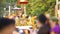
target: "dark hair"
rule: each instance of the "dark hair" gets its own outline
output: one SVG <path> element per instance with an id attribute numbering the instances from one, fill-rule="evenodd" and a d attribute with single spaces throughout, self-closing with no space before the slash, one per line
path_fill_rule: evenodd
<path id="1" fill-rule="evenodd" d="M 45 24 L 45 23 L 47 20 L 46 16 L 44 14 L 40 14 L 38 17 L 39 21 L 43 24 Z"/>
<path id="2" fill-rule="evenodd" d="M 49 23 L 46 24 L 47 19 L 45 15 L 44 14 L 40 14 L 38 18 L 41 24 L 43 24 L 43 26 L 39 29 L 38 34 L 49 34 L 50 32 L 50 28 Z"/>
<path id="3" fill-rule="evenodd" d="M 2 17 L 0 17 L 0 30 L 1 30 L 10 25 L 15 25 L 15 20 Z"/>

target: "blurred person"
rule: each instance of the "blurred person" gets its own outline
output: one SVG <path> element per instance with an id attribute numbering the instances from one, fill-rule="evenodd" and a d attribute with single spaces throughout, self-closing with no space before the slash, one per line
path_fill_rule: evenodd
<path id="1" fill-rule="evenodd" d="M 0 20 L 0 34 L 12 34 L 15 28 L 15 20 L 6 18 L 1 17 Z"/>
<path id="2" fill-rule="evenodd" d="M 50 34 L 60 34 L 60 27 L 58 23 L 58 18 L 54 17 L 51 17 L 50 23 L 51 29 Z"/>
<path id="3" fill-rule="evenodd" d="M 46 16 L 44 14 L 40 14 L 42 15 L 39 15 L 38 20 L 39 28 L 39 32 L 38 30 L 37 34 L 50 34 L 50 26 L 48 25 L 49 23 L 46 24 L 47 20 Z"/>

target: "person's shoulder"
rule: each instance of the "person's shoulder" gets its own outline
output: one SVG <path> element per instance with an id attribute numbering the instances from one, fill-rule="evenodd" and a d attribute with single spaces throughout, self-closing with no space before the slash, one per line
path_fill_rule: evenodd
<path id="1" fill-rule="evenodd" d="M 60 25 L 57 25 L 53 28 L 60 29 Z"/>
<path id="2" fill-rule="evenodd" d="M 58 25 L 55 26 L 55 27 L 51 29 L 51 31 L 58 32 L 60 30 L 60 26 Z"/>
<path id="3" fill-rule="evenodd" d="M 38 34 L 48 34 L 49 32 L 49 28 L 45 27 L 43 27 L 39 29 Z"/>
<path id="4" fill-rule="evenodd" d="M 45 32 L 50 30 L 50 28 L 46 25 L 44 25 L 41 29 L 40 27 L 40 31 L 43 30 L 41 31 L 45 31 Z"/>

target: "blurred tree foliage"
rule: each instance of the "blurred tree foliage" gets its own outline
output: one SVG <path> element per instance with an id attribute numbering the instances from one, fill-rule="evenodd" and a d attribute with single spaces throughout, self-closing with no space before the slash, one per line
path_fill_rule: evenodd
<path id="1" fill-rule="evenodd" d="M 34 15 L 38 15 L 42 13 L 44 13 L 47 12 L 51 14 L 54 15 L 54 10 L 55 10 L 55 2 L 56 2 L 56 0 L 29 0 L 29 3 L 27 4 L 27 15 L 32 15 L 33 17 Z M 16 4 L 16 2 L 17 0 L 0 0 L 0 11 L 2 11 L 4 7 L 6 7 L 7 4 L 10 3 L 11 5 L 14 6 L 14 3 Z M 1 13 L 1 12 L 0 13 Z"/>
<path id="2" fill-rule="evenodd" d="M 10 2 L 10 5 L 14 6 L 14 3 L 15 5 L 17 0 L 0 0 L 0 11 L 4 9 L 4 7 L 5 9 L 7 5 L 8 7 Z"/>
<path id="3" fill-rule="evenodd" d="M 54 15 L 55 5 L 56 0 L 29 0 L 29 2 L 27 6 L 27 14 L 30 15 L 31 13 L 32 17 L 34 15 L 39 15 L 39 14 L 47 12 L 53 15 Z"/>
<path id="4" fill-rule="evenodd" d="M 13 6 L 14 6 L 14 5 L 16 2 L 16 0 L 0 0 L 0 16 L 2 16 L 4 12 L 4 8 L 6 8 L 10 5 Z M 11 4 L 9 4 L 9 3 L 10 3 Z"/>

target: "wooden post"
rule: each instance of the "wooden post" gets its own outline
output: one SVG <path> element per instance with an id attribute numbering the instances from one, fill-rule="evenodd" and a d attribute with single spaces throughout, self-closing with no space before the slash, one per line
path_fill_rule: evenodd
<path id="1" fill-rule="evenodd" d="M 9 17 L 11 13 L 10 10 L 10 5 L 9 7 Z"/>
<path id="2" fill-rule="evenodd" d="M 55 16 L 58 17 L 58 0 L 56 0 L 55 11 Z"/>

